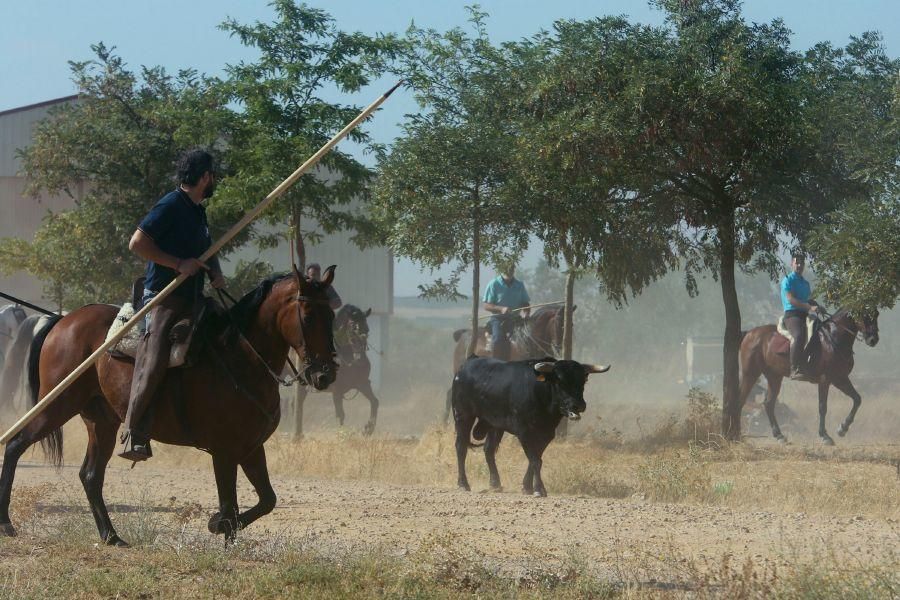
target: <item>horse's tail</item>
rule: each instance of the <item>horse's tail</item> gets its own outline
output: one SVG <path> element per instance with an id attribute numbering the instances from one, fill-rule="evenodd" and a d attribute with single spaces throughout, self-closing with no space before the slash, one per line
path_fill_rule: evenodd
<path id="1" fill-rule="evenodd" d="M 462 336 L 463 335 L 470 330 L 466 329 L 458 329 L 453 332 L 453 338 L 455 342 L 458 342 Z"/>
<path id="2" fill-rule="evenodd" d="M 61 316 L 52 316 L 48 321 L 35 335 L 29 350 L 28 363 L 28 382 L 30 390 L 32 407 L 37 404 L 40 387 L 40 377 L 39 373 L 40 357 L 43 345 L 50 331 L 62 318 Z M 62 429 L 58 428 L 49 433 L 40 440 L 42 448 L 48 460 L 58 467 L 62 465 L 63 449 L 63 434 Z"/>

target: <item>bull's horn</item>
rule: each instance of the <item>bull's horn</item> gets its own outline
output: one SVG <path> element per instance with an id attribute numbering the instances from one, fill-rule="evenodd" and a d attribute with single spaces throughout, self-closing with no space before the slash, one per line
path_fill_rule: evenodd
<path id="1" fill-rule="evenodd" d="M 593 365 L 585 364 L 583 365 L 585 372 L 590 374 L 595 373 L 603 373 L 608 371 L 611 367 L 611 365 Z"/>
<path id="2" fill-rule="evenodd" d="M 534 371 L 541 373 L 548 373 L 554 370 L 555 363 L 551 362 L 539 362 L 534 365 Z"/>
<path id="3" fill-rule="evenodd" d="M 577 413 L 573 411 L 568 411 L 567 415 L 569 419 L 574 421 L 579 420 L 580 420 L 581 416 Z"/>

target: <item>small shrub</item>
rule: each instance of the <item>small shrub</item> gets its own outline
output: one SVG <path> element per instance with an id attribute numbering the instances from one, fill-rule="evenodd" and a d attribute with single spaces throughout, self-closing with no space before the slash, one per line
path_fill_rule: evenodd
<path id="1" fill-rule="evenodd" d="M 664 456 L 653 456 L 637 467 L 638 490 L 651 500 L 669 502 L 680 502 L 689 498 L 704 501 L 708 500 L 712 487 L 710 477 L 703 465 L 693 456 L 677 452 Z"/>

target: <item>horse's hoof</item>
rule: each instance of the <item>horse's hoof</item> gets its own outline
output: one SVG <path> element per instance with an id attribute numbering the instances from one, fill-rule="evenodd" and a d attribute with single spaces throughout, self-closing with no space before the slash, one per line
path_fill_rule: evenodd
<path id="1" fill-rule="evenodd" d="M 373 434 L 375 427 L 375 423 L 370 421 L 364 427 L 362 432 L 364 436 L 369 436 Z"/>
<path id="2" fill-rule="evenodd" d="M 14 526 L 10 523 L 4 523 L 0 525 L 0 535 L 8 537 L 13 537 L 17 536 L 17 532 Z"/>
<path id="3" fill-rule="evenodd" d="M 105 544 L 109 546 L 124 548 L 129 548 L 132 546 L 114 534 L 105 540 Z"/>
<path id="4" fill-rule="evenodd" d="M 490 484 L 489 489 L 488 491 L 494 493 L 499 493 L 503 491 L 502 485 L 498 484 Z"/>
<path id="5" fill-rule="evenodd" d="M 546 490 L 535 490 L 533 494 L 534 497 L 547 497 L 547 493 Z"/>
<path id="6" fill-rule="evenodd" d="M 525 488 L 523 488 L 522 491 L 523 494 L 529 496 L 534 495 L 534 493 L 535 493 L 533 489 Z"/>
<path id="7" fill-rule="evenodd" d="M 840 437 L 844 437 L 848 432 L 848 428 L 844 427 L 843 423 L 837 431 L 837 432 Z"/>
<path id="8" fill-rule="evenodd" d="M 826 446 L 834 446 L 835 444 L 834 440 L 829 436 L 827 435 L 823 435 L 825 436 L 820 436 L 822 444 Z"/>
<path id="9" fill-rule="evenodd" d="M 788 442 L 787 438 L 783 435 L 777 435 L 779 436 L 775 436 L 777 441 L 783 445 L 787 445 L 789 443 Z"/>

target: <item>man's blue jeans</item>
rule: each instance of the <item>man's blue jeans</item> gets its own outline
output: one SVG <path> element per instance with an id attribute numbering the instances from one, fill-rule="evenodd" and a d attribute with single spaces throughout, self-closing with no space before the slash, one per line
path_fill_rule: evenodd
<path id="1" fill-rule="evenodd" d="M 512 320 L 509 316 L 495 316 L 491 318 L 489 322 L 492 338 L 492 357 L 502 360 L 509 360 L 511 352 L 510 341 L 509 339 Z"/>

